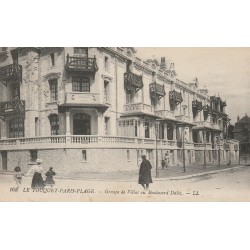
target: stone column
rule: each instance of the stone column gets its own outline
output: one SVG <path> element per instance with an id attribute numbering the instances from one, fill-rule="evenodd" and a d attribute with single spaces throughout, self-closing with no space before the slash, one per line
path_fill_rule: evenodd
<path id="1" fill-rule="evenodd" d="M 167 127 L 167 123 L 164 123 L 164 138 L 166 141 L 168 137 L 167 136 L 167 130 L 168 132 Z"/>
<path id="2" fill-rule="evenodd" d="M 7 138 L 7 122 L 0 122 L 1 134 L 0 132 L 1 138 L 0 139 L 4 139 Z"/>
<path id="3" fill-rule="evenodd" d="M 145 137 L 144 127 L 143 120 L 141 120 L 140 123 L 139 130 L 139 134 L 140 136 L 138 137 Z"/>
<path id="4" fill-rule="evenodd" d="M 98 121 L 97 126 L 98 126 L 97 130 L 97 134 L 102 136 L 103 134 L 104 136 L 104 126 L 105 126 L 104 122 L 104 118 L 102 113 L 98 112 L 97 115 L 97 119 Z"/>
<path id="5" fill-rule="evenodd" d="M 65 111 L 66 117 L 66 135 L 71 135 L 70 126 L 70 113 L 68 110 L 66 113 Z"/>
<path id="6" fill-rule="evenodd" d="M 176 140 L 177 135 L 175 134 L 177 133 L 176 128 L 176 124 L 173 124 L 173 140 Z"/>
<path id="7" fill-rule="evenodd" d="M 209 143 L 213 142 L 212 141 L 211 131 L 209 131 Z"/>
<path id="8" fill-rule="evenodd" d="M 193 135 L 192 128 L 190 126 L 189 131 L 190 137 L 189 135 L 190 142 L 194 143 L 193 142 Z"/>

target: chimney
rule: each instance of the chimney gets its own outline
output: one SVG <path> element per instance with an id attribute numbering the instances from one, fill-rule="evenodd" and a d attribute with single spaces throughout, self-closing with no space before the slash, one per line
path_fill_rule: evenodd
<path id="1" fill-rule="evenodd" d="M 165 57 L 161 57 L 161 60 L 160 69 L 165 70 L 167 69 L 166 64 Z"/>

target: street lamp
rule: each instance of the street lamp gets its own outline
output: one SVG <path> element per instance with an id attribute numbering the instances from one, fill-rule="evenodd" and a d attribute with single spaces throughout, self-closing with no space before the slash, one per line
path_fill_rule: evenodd
<path id="1" fill-rule="evenodd" d="M 183 156 L 183 168 L 184 174 L 186 172 L 185 157 L 185 134 L 184 136 L 185 131 L 185 127 L 183 125 L 182 127 L 182 142 Z"/>
<path id="2" fill-rule="evenodd" d="M 159 176 L 158 163 L 158 123 L 159 125 L 158 121 L 160 120 L 156 120 L 155 123 L 155 131 L 156 145 L 155 143 L 156 149 L 155 147 L 156 151 L 156 178 L 160 177 Z"/>

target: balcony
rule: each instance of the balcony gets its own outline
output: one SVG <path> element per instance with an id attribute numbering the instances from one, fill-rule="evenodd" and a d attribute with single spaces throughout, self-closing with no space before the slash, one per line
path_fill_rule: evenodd
<path id="1" fill-rule="evenodd" d="M 135 103 L 133 104 L 128 104 L 124 105 L 124 114 L 127 115 L 145 115 L 157 117 L 157 116 L 154 111 L 154 107 L 151 105 L 149 105 L 141 103 Z"/>
<path id="2" fill-rule="evenodd" d="M 105 111 L 109 106 L 104 104 L 104 102 L 105 101 L 101 100 L 100 95 L 99 93 L 81 92 L 67 92 L 65 98 L 65 103 L 59 106 L 59 110 L 60 112 L 64 112 L 67 107 L 71 108 L 74 107 L 79 107 L 94 108 L 98 108 L 103 110 L 101 111 Z"/>
<path id="3" fill-rule="evenodd" d="M 174 114 L 174 112 L 173 111 L 165 110 L 158 110 L 160 111 L 155 111 L 155 114 L 158 116 L 162 119 L 167 120 L 176 120 Z"/>
<path id="4" fill-rule="evenodd" d="M 197 100 L 192 102 L 192 106 L 193 112 L 197 112 L 202 110 L 203 109 L 202 104 L 202 102 L 200 102 Z"/>
<path id="5" fill-rule="evenodd" d="M 181 122 L 184 123 L 192 123 L 192 120 L 190 116 L 182 115 L 177 115 L 179 116 L 175 116 L 176 120 Z"/>
<path id="6" fill-rule="evenodd" d="M 141 74 L 140 76 L 129 71 L 125 73 L 124 74 L 124 79 L 125 87 L 127 90 L 131 90 L 131 89 L 135 88 L 136 90 L 137 91 L 143 87 L 143 82 Z"/>
<path id="7" fill-rule="evenodd" d="M 177 105 L 183 101 L 183 100 L 181 92 L 179 93 L 174 90 L 169 92 L 169 96 L 170 102 L 176 105 Z"/>
<path id="8" fill-rule="evenodd" d="M 151 83 L 150 86 L 150 93 L 152 97 L 157 97 L 155 96 L 159 97 L 157 98 L 164 97 L 166 93 L 165 92 L 164 85 L 162 85 L 155 83 Z"/>
<path id="9" fill-rule="evenodd" d="M 216 130 L 221 131 L 219 124 L 213 123 L 211 124 L 212 128 L 212 129 Z"/>
<path id="10" fill-rule="evenodd" d="M 4 116 L 4 117 L 9 115 L 16 114 L 24 114 L 25 112 L 25 101 L 23 100 L 12 100 L 14 101 L 5 102 L 1 102 L 0 105 L 0 116 Z"/>
<path id="11" fill-rule="evenodd" d="M 204 113 L 208 113 L 211 112 L 211 107 L 209 105 L 205 105 L 204 107 L 203 105 L 203 109 Z"/>
<path id="12" fill-rule="evenodd" d="M 11 64 L 0 68 L 0 81 L 5 81 L 3 82 L 10 81 L 17 81 L 21 82 L 22 80 L 22 66 L 18 64 Z"/>
<path id="13" fill-rule="evenodd" d="M 71 56 L 67 55 L 66 68 L 68 72 L 72 72 L 85 73 L 93 74 L 93 78 L 95 75 L 96 71 L 98 71 L 98 67 L 96 62 L 96 58 L 78 57 Z"/>

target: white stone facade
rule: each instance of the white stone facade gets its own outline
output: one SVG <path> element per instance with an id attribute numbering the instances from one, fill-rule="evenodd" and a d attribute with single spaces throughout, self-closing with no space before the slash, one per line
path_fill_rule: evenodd
<path id="1" fill-rule="evenodd" d="M 173 63 L 167 65 L 163 57 L 160 62 L 153 60 L 144 61 L 136 57 L 136 51 L 132 48 L 91 48 L 0 48 L 0 120 L 1 130 L 0 148 L 1 154 L 0 169 L 7 170 L 13 169 L 19 156 L 32 154 L 32 149 L 39 156 L 46 157 L 48 165 L 58 165 L 58 152 L 70 150 L 80 157 L 69 161 L 64 157 L 65 164 L 85 165 L 89 162 L 93 163 L 91 170 L 100 169 L 101 163 L 97 161 L 94 152 L 111 156 L 108 163 L 115 172 L 119 170 L 117 163 L 119 159 L 124 159 L 121 170 L 136 170 L 140 161 L 140 155 L 145 152 L 156 166 L 156 155 L 158 155 L 158 166 L 166 151 L 170 152 L 172 166 L 183 164 L 183 150 L 185 150 L 185 162 L 187 166 L 193 164 L 202 164 L 205 157 L 208 164 L 216 164 L 219 147 L 221 151 L 230 152 L 230 156 L 220 159 L 226 163 L 237 162 L 238 150 L 237 146 L 239 142 L 226 140 L 228 116 L 224 113 L 226 104 L 218 97 L 210 97 L 206 89 L 199 89 L 199 84 L 197 78 L 191 83 L 185 83 L 176 78 L 176 72 Z M 30 156 L 21 164 L 25 165 L 34 159 Z M 11 159 L 10 155 L 15 155 L 15 160 Z M 22 68 L 21 73 L 15 70 Z M 47 153 L 51 158 L 43 156 Z"/>

